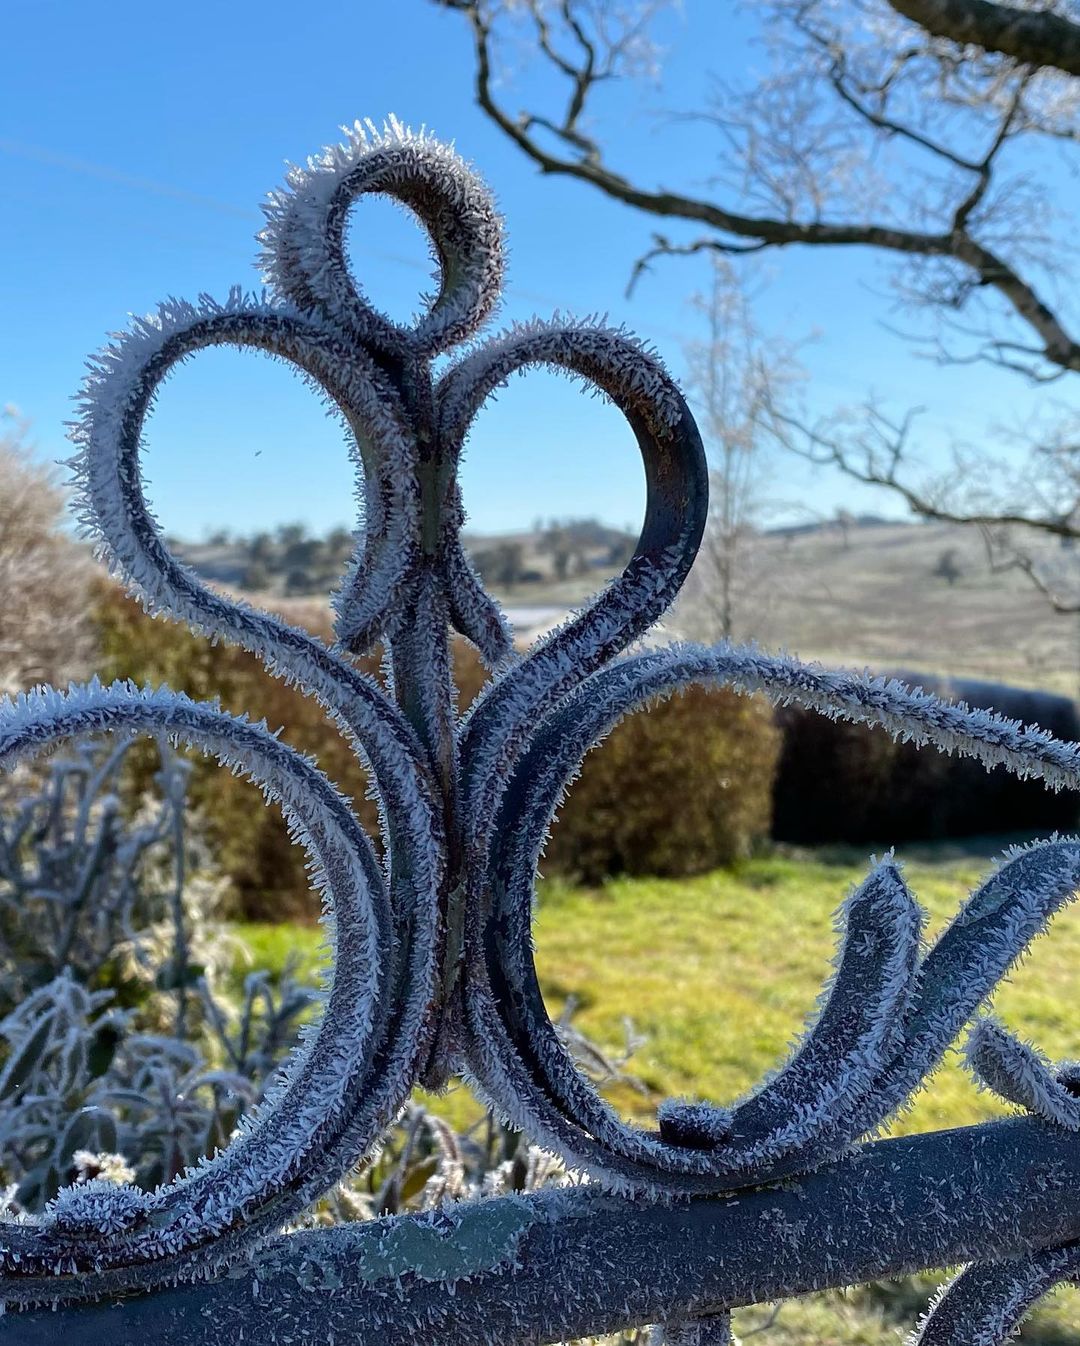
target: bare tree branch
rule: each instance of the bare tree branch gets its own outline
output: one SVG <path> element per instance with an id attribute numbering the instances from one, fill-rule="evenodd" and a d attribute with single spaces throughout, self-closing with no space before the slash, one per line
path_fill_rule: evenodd
<path id="1" fill-rule="evenodd" d="M 1055 612 L 1061 615 L 1075 615 L 1080 613 L 1080 598 L 1067 598 L 1062 595 L 1060 588 L 1049 579 L 1030 553 L 1016 546 L 1009 540 L 994 535 L 998 530 L 984 527 L 982 531 L 991 570 L 996 573 L 1012 570 L 1020 571 L 1043 597 Z"/>
<path id="2" fill-rule="evenodd" d="M 676 244 L 660 234 L 653 234 L 654 246 L 635 261 L 626 289 L 627 296 L 631 295 L 640 277 L 650 271 L 652 261 L 659 257 L 672 256 L 687 256 L 705 252 L 723 255 L 745 254 L 760 251 L 768 245 L 760 241 L 743 244 L 710 238 L 699 239 L 687 244 Z"/>
<path id="3" fill-rule="evenodd" d="M 1065 249 L 1049 229 L 1053 197 L 1030 177 L 1021 149 L 1037 136 L 1076 144 L 1080 86 L 1066 75 L 1080 72 L 1080 26 L 1063 15 L 1064 4 L 1021 8 L 970 0 L 768 0 L 765 42 L 769 63 L 753 88 L 719 89 L 712 103 L 679 117 L 714 126 L 723 141 L 718 170 L 705 188 L 689 192 L 654 186 L 614 169 L 588 115 L 599 82 L 628 75 L 624 44 L 655 8 L 611 7 L 602 0 L 435 0 L 467 16 L 475 46 L 475 92 L 480 107 L 544 174 L 567 176 L 658 219 L 696 224 L 703 232 L 688 239 L 660 232 L 632 267 L 629 291 L 660 257 L 757 253 L 779 248 L 873 248 L 903 263 L 893 278 L 901 307 L 934 319 L 934 334 L 906 334 L 941 365 L 985 363 L 1043 388 L 1080 369 L 1080 344 L 1058 275 L 1065 271 Z M 834 466 L 856 482 L 889 490 L 925 519 L 1069 541 L 1080 536 L 1080 467 L 1071 443 L 1078 413 L 1067 408 L 1064 435 L 1029 439 L 1030 472 L 1009 482 L 983 470 L 919 484 L 907 453 L 911 416 L 897 423 L 871 407 L 854 430 L 842 420 L 808 426 L 773 404 L 769 430 L 809 460 Z M 497 56 L 501 23 L 517 14 L 535 26 L 538 54 L 570 88 L 566 104 L 553 117 L 530 111 L 515 117 L 506 104 Z M 1060 612 L 1076 611 L 1040 555 L 1013 539 L 996 557 L 997 567 L 1024 573 Z"/>
<path id="4" fill-rule="evenodd" d="M 598 67 L 595 49 L 584 39 L 582 63 L 571 66 L 565 55 L 554 58 L 558 70 L 573 80 L 573 95 L 561 122 L 529 113 L 514 118 L 496 97 L 493 67 L 493 22 L 499 9 L 482 0 L 434 0 L 467 15 L 473 33 L 475 56 L 475 94 L 480 107 L 544 174 L 562 175 L 586 182 L 606 195 L 651 215 L 703 224 L 737 240 L 752 240 L 758 249 L 794 246 L 874 247 L 900 256 L 949 260 L 960 264 L 970 278 L 952 300 L 958 306 L 981 287 L 995 291 L 1040 338 L 1045 360 L 1064 369 L 1080 371 L 1080 345 L 1033 282 L 1024 278 L 999 252 L 973 235 L 966 225 L 989 187 L 991 165 L 1021 110 L 1023 89 L 1016 92 L 988 152 L 980 161 L 969 161 L 911 130 L 903 133 L 976 175 L 977 182 L 938 230 L 871 221 L 841 221 L 747 214 L 706 198 L 640 185 L 609 167 L 598 144 L 577 128 L 588 98 L 598 82 L 618 73 L 617 53 Z M 539 127 L 553 133 L 569 152 L 563 155 L 541 143 L 534 133 Z M 698 246 L 672 248 L 659 246 L 646 256 L 699 250 Z M 900 134 L 900 124 L 891 125 L 878 113 L 883 131 Z M 529 13 L 543 15 L 541 0 L 529 0 Z M 574 0 L 563 0 L 562 11 L 574 17 Z M 733 250 L 730 241 L 717 240 L 716 250 Z M 552 45 L 549 33 L 540 44 L 544 53 Z M 581 21 L 573 19 L 574 31 L 583 31 Z"/>
<path id="5" fill-rule="evenodd" d="M 915 515 L 942 522 L 985 528 L 1016 527 L 1068 540 L 1080 537 L 1080 525 L 1075 506 L 1058 514 L 1034 513 L 1008 509 L 964 510 L 950 505 L 926 490 L 915 486 L 901 477 L 913 426 L 922 408 L 912 409 L 897 423 L 875 408 L 867 408 L 862 428 L 848 442 L 825 428 L 810 425 L 773 404 L 766 411 L 774 433 L 790 451 L 818 465 L 831 465 L 862 485 L 885 487 L 905 501 Z"/>
<path id="6" fill-rule="evenodd" d="M 982 0 L 886 0 L 895 11 L 933 35 L 1010 57 L 1022 64 L 1034 67 L 1050 67 L 1072 75 L 1080 75 L 1080 25 L 1048 9 L 1023 9 Z"/>
<path id="7" fill-rule="evenodd" d="M 777 441 L 763 409 L 782 400 L 803 375 L 792 342 L 764 339 L 754 325 L 747 296 L 731 263 L 714 256 L 710 290 L 694 297 L 693 305 L 703 319 L 704 337 L 685 343 L 688 395 L 700 427 L 710 469 L 709 516 L 693 579 L 684 593 L 680 616 L 703 639 L 745 637 L 755 634 L 768 584 L 750 544 L 766 509 L 764 494 L 768 458 Z"/>

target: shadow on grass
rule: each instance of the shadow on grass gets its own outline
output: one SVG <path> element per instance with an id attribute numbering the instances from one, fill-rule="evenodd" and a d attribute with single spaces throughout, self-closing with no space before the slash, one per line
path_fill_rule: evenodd
<path id="1" fill-rule="evenodd" d="M 1046 833 L 1028 830 L 935 840 L 902 842 L 895 845 L 887 841 L 876 843 L 833 843 L 810 847 L 777 842 L 772 853 L 785 859 L 841 866 L 864 866 L 869 853 L 883 854 L 894 848 L 899 860 L 926 865 L 939 865 L 973 863 L 997 860 L 1008 848 L 1046 838 Z"/>

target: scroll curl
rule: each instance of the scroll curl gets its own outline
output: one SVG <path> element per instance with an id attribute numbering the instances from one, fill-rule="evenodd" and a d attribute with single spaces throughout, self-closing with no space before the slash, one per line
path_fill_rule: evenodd
<path id="1" fill-rule="evenodd" d="M 315 766 L 257 725 L 167 691 L 92 684 L 62 694 L 45 690 L 0 705 L 0 764 L 89 733 L 166 732 L 245 771 L 284 808 L 324 890 L 335 955 L 322 1021 L 291 1056 L 280 1082 L 230 1146 L 154 1193 L 90 1184 L 63 1190 L 39 1219 L 0 1222 L 0 1296 L 16 1304 L 57 1303 L 216 1273 L 272 1233 L 370 1154 L 417 1080 L 436 1085 L 463 1071 L 502 1114 L 605 1186 L 666 1201 L 760 1184 L 821 1166 L 879 1127 L 919 1089 L 966 1024 L 976 1021 L 968 1058 L 985 1084 L 1054 1125 L 1080 1131 L 1075 1069 L 1058 1068 L 978 1014 L 997 984 L 1080 884 L 1080 841 L 1056 838 L 1010 854 L 927 951 L 921 910 L 891 855 L 874 866 L 841 907 L 835 972 L 817 1017 L 788 1061 L 741 1100 L 716 1105 L 669 1099 L 648 1131 L 625 1124 L 576 1068 L 548 1017 L 532 960 L 531 918 L 537 862 L 561 796 L 588 751 L 628 712 L 696 683 L 724 685 L 867 724 L 1064 788 L 1080 786 L 1080 749 L 1032 728 L 883 680 L 729 645 L 626 653 L 675 599 L 698 550 L 707 512 L 707 471 L 700 436 L 681 392 L 656 355 L 628 334 L 587 319 L 527 323 L 469 349 L 437 377 L 432 361 L 475 334 L 497 304 L 503 269 L 502 225 L 486 186 L 446 147 L 393 121 L 382 130 L 358 125 L 271 195 L 261 242 L 270 296 L 165 303 L 100 354 L 85 384 L 74 465 L 82 519 L 110 564 L 151 610 L 252 650 L 272 672 L 318 696 L 372 770 L 387 845 L 381 863 L 348 805 Z M 364 511 L 354 556 L 333 599 L 338 643 L 332 647 L 275 617 L 211 590 L 170 552 L 142 491 L 140 455 L 145 422 L 161 384 L 175 365 L 214 344 L 253 348 L 292 365 L 344 420 Z M 464 553 L 458 468 L 470 427 L 496 387 L 535 365 L 568 373 L 615 403 L 637 437 L 648 498 L 641 536 L 624 570 L 590 603 L 522 656 L 514 655 L 507 622 Z M 389 195 L 412 211 L 431 238 L 440 284 L 411 327 L 379 314 L 352 279 L 343 250 L 349 205 L 370 191 Z M 977 1314 L 984 1341 L 1051 1281 L 1078 1274 L 1075 1249 L 1055 1249 L 1009 1267 L 968 1270 L 926 1323 L 927 1346 Z M 495 672 L 469 713 L 458 716 L 451 676 L 450 627 L 472 640 Z M 389 651 L 390 692 L 360 672 L 351 657 L 381 640 Z"/>

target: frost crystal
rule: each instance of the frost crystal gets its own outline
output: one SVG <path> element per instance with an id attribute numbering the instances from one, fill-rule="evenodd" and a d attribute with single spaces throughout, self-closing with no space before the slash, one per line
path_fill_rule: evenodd
<path id="1" fill-rule="evenodd" d="M 53 1226 L 62 1235 L 72 1237 L 86 1235 L 92 1237 L 119 1233 L 128 1229 L 144 1218 L 152 1206 L 152 1199 L 140 1189 L 101 1178 L 64 1188 L 47 1207 L 43 1219 L 45 1227 Z"/>
<path id="2" fill-rule="evenodd" d="M 707 472 L 700 436 L 680 391 L 652 350 L 596 319 L 532 321 L 470 348 L 437 377 L 432 362 L 478 332 L 497 304 L 503 273 L 503 229 L 488 189 L 451 149 L 392 120 L 382 129 L 359 123 L 271 194 L 260 242 L 269 295 L 168 301 L 115 338 L 91 364 L 72 434 L 79 515 L 108 562 L 152 611 L 254 651 L 270 671 L 318 697 L 370 766 L 385 835 L 382 863 L 347 803 L 316 767 L 257 724 L 171 692 L 120 684 L 37 690 L 0 705 L 0 764 L 9 765 L 64 740 L 102 733 L 160 732 L 193 745 L 255 781 L 282 808 L 322 890 L 334 962 L 321 1023 L 304 1034 L 283 1075 L 229 1146 L 151 1194 L 99 1177 L 62 1190 L 39 1221 L 0 1222 L 0 1295 L 15 1304 L 95 1297 L 218 1274 L 292 1219 L 375 1149 L 418 1080 L 435 1088 L 460 1071 L 532 1141 L 607 1188 L 667 1200 L 773 1182 L 835 1160 L 906 1104 L 1011 968 L 1080 885 L 1080 841 L 1055 838 L 1009 854 L 928 950 L 922 947 L 923 913 L 891 856 L 877 864 L 839 909 L 836 967 L 809 1025 L 784 1066 L 734 1103 L 668 1100 L 651 1130 L 625 1124 L 579 1069 L 544 1006 L 533 963 L 531 922 L 537 861 L 560 800 L 586 754 L 629 711 L 694 684 L 723 685 L 865 724 L 1063 788 L 1080 786 L 1080 748 L 1031 727 L 868 674 L 833 671 L 751 647 L 678 645 L 647 653 L 627 653 L 674 601 L 696 555 L 707 514 Z M 356 552 L 333 599 L 338 643 L 332 649 L 300 629 L 211 590 L 171 554 L 145 498 L 140 463 L 144 425 L 167 373 L 203 349 L 220 344 L 258 349 L 295 367 L 347 427 L 363 511 Z M 510 375 L 538 365 L 568 374 L 615 403 L 636 435 L 649 483 L 646 516 L 633 558 L 599 595 L 521 657 L 514 654 L 507 624 L 464 552 L 458 468 L 472 421 Z M 382 192 L 413 212 L 430 236 L 439 286 L 411 327 L 375 311 L 349 273 L 344 252 L 346 213 L 358 196 Z M 971 1340 L 989 1346 L 1053 1280 L 1077 1273 L 1073 1251 L 965 1272 L 927 1321 L 920 1341 L 944 1343 L 955 1324 L 976 1324 Z M 1080 1130 L 1075 1067 L 1052 1068 L 1036 1050 L 980 1018 L 968 1054 L 982 1082 L 1056 1127 Z M 459 716 L 452 679 L 450 626 L 472 640 L 495 673 L 469 712 Z M 23 1002 L 0 1092 L 35 1041 L 34 1017 L 61 1010 L 77 993 L 62 978 Z M 389 1234 L 382 1252 L 403 1271 L 450 1266 L 456 1253 L 433 1225 L 410 1251 Z M 671 1341 L 726 1341 L 729 1320 L 723 1311 L 663 1328 Z M 358 672 L 351 656 L 384 642 L 389 690 Z M 515 1257 L 517 1225 L 495 1252 Z"/>

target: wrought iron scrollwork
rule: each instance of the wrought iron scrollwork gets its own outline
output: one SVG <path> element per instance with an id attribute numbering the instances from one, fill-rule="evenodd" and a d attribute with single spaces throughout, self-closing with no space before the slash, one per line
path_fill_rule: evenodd
<path id="1" fill-rule="evenodd" d="M 1010 854 L 927 950 L 920 907 L 891 856 L 878 863 L 842 907 L 836 971 L 816 1019 L 785 1065 L 733 1107 L 669 1100 L 651 1130 L 625 1124 L 577 1069 L 545 1010 L 530 947 L 535 866 L 559 801 L 586 753 L 628 711 L 697 682 L 763 693 L 1074 789 L 1080 784 L 1080 749 L 1034 729 L 872 676 L 830 671 L 751 648 L 678 646 L 627 653 L 673 602 L 694 559 L 706 520 L 707 472 L 700 436 L 680 391 L 655 354 L 626 333 L 592 321 L 531 322 L 469 348 L 437 376 L 432 362 L 475 335 L 497 305 L 503 270 L 502 225 L 486 186 L 448 147 L 393 122 L 382 130 L 359 125 L 271 196 L 261 239 L 269 296 L 165 303 L 98 356 L 84 387 L 74 463 L 82 518 L 108 561 L 151 610 L 252 650 L 272 672 L 317 696 L 369 766 L 381 802 L 386 860 L 380 862 L 346 802 L 315 766 L 257 724 L 171 692 L 120 684 L 37 690 L 0 707 L 0 760 L 8 765 L 63 739 L 107 732 L 164 731 L 250 776 L 285 811 L 325 896 L 334 953 L 322 1020 L 295 1051 L 279 1084 L 226 1149 L 153 1193 L 97 1182 L 64 1189 L 40 1218 L 0 1223 L 0 1293 L 11 1305 L 59 1304 L 220 1274 L 371 1153 L 418 1081 L 437 1086 L 461 1071 L 500 1114 L 606 1188 L 665 1201 L 768 1184 L 833 1161 L 904 1106 L 972 1020 L 969 1061 L 985 1085 L 1059 1129 L 1080 1130 L 1077 1068 L 1055 1068 L 979 1012 L 998 982 L 1080 885 L 1080 841 L 1057 838 Z M 334 596 L 336 646 L 211 589 L 169 551 L 143 494 L 139 457 L 144 423 L 163 380 L 178 363 L 214 344 L 254 348 L 292 364 L 346 422 L 365 512 L 355 555 Z M 463 551 L 458 466 L 469 428 L 495 388 L 531 365 L 560 369 L 605 395 L 626 416 L 642 452 L 648 491 L 644 528 L 626 569 L 568 622 L 518 657 L 505 620 Z M 413 327 L 394 323 L 370 305 L 346 265 L 343 224 L 352 201 L 377 191 L 409 207 L 429 233 L 440 273 L 439 289 Z M 965 1271 L 927 1319 L 920 1341 L 1002 1340 L 1022 1310 L 1054 1282 L 1080 1275 L 1080 1252 L 1074 1245 Z M 451 629 L 471 640 L 494 672 L 468 714 L 457 715 L 451 673 Z M 381 640 L 388 650 L 391 692 L 360 672 L 351 659 Z"/>

